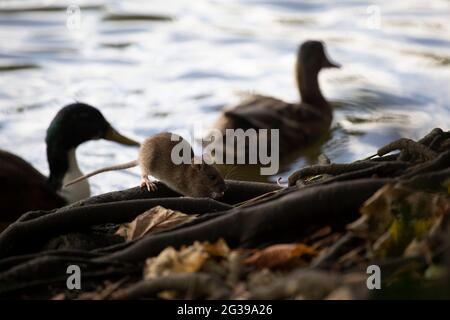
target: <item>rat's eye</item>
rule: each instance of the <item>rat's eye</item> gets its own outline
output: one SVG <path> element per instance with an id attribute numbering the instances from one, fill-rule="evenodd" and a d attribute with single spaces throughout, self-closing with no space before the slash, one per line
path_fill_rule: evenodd
<path id="1" fill-rule="evenodd" d="M 213 181 L 217 178 L 216 177 L 215 175 L 208 175 L 208 178 Z"/>

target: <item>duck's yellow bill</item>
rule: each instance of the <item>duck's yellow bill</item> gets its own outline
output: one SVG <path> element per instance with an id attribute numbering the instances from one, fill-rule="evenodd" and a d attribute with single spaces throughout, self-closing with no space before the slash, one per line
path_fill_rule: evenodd
<path id="1" fill-rule="evenodd" d="M 131 145 L 138 146 L 141 144 L 137 142 L 120 134 L 118 131 L 111 127 L 110 127 L 104 137 L 105 140 L 108 140 L 116 142 L 122 144 L 127 145 Z"/>

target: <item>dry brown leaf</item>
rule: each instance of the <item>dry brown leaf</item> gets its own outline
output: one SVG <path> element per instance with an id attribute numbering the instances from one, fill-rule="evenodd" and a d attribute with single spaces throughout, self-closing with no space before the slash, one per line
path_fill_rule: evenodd
<path id="1" fill-rule="evenodd" d="M 153 278 L 174 273 L 181 273 L 185 272 L 190 273 L 198 271 L 202 267 L 208 256 L 207 252 L 200 251 L 190 247 L 183 249 L 179 252 L 172 247 L 168 247 L 160 253 L 157 257 L 148 259 L 147 258 L 145 270 L 144 269 L 145 278 Z"/>
<path id="2" fill-rule="evenodd" d="M 399 191 L 392 185 L 389 184 L 382 187 L 367 200 L 364 203 L 360 210 L 362 215 L 359 219 L 347 226 L 347 229 L 359 236 L 363 237 L 367 237 L 371 240 L 374 241 L 384 234 L 392 222 L 393 218 L 390 205 L 392 199 L 399 195 Z"/>
<path id="3" fill-rule="evenodd" d="M 421 252 L 416 244 L 441 229 L 443 217 L 450 213 L 450 202 L 447 195 L 440 193 L 431 193 L 414 190 L 398 184 L 394 185 L 386 185 L 380 189 L 364 203 L 361 209 L 362 217 L 347 226 L 349 230 L 361 237 L 370 240 L 369 255 L 373 257 L 397 256 L 402 254 L 409 255 Z"/>
<path id="4" fill-rule="evenodd" d="M 147 258 L 144 273 L 144 277 L 148 279 L 175 273 L 192 273 L 200 270 L 208 259 L 212 257 L 225 257 L 229 254 L 230 250 L 224 240 L 220 239 L 216 243 L 202 242 L 197 241 L 189 247 L 183 247 L 178 251 L 172 247 L 168 247 L 161 252 L 157 257 Z"/>
<path id="5" fill-rule="evenodd" d="M 51 300 L 66 300 L 66 296 L 64 292 L 60 293 L 59 293 L 52 297 Z"/>
<path id="6" fill-rule="evenodd" d="M 247 264 L 253 265 L 259 268 L 271 268 L 280 267 L 284 265 L 292 263 L 300 257 L 306 254 L 309 255 L 316 255 L 317 251 L 311 247 L 310 247 L 300 243 L 296 244 L 281 244 L 273 245 L 256 252 L 251 256 L 245 260 L 246 265 Z"/>
<path id="7" fill-rule="evenodd" d="M 117 234 L 123 237 L 128 241 L 135 239 L 149 233 L 168 229 L 183 223 L 188 222 L 196 218 L 198 215 L 189 215 L 160 206 L 156 206 L 146 211 L 135 218 L 132 222 L 123 224 L 119 228 L 116 233 Z"/>
<path id="8" fill-rule="evenodd" d="M 355 298 L 350 288 L 349 288 L 345 286 L 341 286 L 331 292 L 325 299 L 326 300 L 354 300 Z"/>
<path id="9" fill-rule="evenodd" d="M 212 244 L 208 242 L 204 242 L 201 244 L 206 252 L 212 256 L 223 257 L 227 257 L 230 252 L 230 250 L 228 246 L 225 241 L 222 238 Z"/>

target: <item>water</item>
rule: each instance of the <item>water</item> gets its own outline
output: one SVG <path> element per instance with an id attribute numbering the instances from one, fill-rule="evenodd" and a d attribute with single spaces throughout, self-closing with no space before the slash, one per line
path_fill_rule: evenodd
<path id="1" fill-rule="evenodd" d="M 215 0 L 179 1 L 175 0 L 125 1 L 19 1 L 0 0 L 0 147 L 20 155 L 44 173 L 48 173 L 44 143 L 45 131 L 51 119 L 61 106 L 78 100 L 97 106 L 117 129 L 133 138 L 140 139 L 157 132 L 190 130 L 194 124 L 212 122 L 223 107 L 240 101 L 239 92 L 255 92 L 270 95 L 290 101 L 297 101 L 298 95 L 293 78 L 295 52 L 301 42 L 308 39 L 322 39 L 327 45 L 329 56 L 343 65 L 343 69 L 322 71 L 320 81 L 324 95 L 336 106 L 331 137 L 318 152 L 324 152 L 334 162 L 349 162 L 368 155 L 387 142 L 400 137 L 419 138 L 435 127 L 450 128 L 450 0 L 374 1 Z M 80 145 L 78 156 L 81 168 L 85 172 L 107 165 L 128 161 L 136 157 L 137 150 L 101 140 Z M 138 185 L 138 171 L 131 170 L 100 175 L 91 179 L 94 194 Z M 315 161 L 315 154 L 297 159 L 281 175 L 285 177 L 290 170 Z"/>

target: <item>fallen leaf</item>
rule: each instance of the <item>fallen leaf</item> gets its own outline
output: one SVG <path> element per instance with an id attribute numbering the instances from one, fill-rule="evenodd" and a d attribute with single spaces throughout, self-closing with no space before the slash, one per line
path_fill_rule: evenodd
<path id="1" fill-rule="evenodd" d="M 347 229 L 362 237 L 368 238 L 373 241 L 375 240 L 383 234 L 391 224 L 393 220 L 393 216 L 390 210 L 390 203 L 393 196 L 394 189 L 394 185 L 385 185 L 372 195 L 363 205 L 360 210 L 362 215 L 361 218 L 352 223 L 347 226 Z"/>
<path id="2" fill-rule="evenodd" d="M 225 241 L 221 238 L 216 242 L 212 244 L 208 242 L 204 242 L 202 243 L 203 247 L 204 250 L 209 254 L 213 256 L 222 257 L 227 257 L 230 252 L 230 250 Z"/>
<path id="3" fill-rule="evenodd" d="M 59 293 L 52 297 L 51 300 L 66 300 L 66 296 L 64 292 L 60 293 Z"/>
<path id="4" fill-rule="evenodd" d="M 350 288 L 349 288 L 345 286 L 341 286 L 334 290 L 326 297 L 325 296 L 325 300 L 354 300 L 355 298 Z"/>
<path id="5" fill-rule="evenodd" d="M 346 227 L 348 229 L 361 237 L 368 239 L 370 243 L 370 252 L 373 257 L 381 258 L 386 256 L 411 255 L 420 251 L 419 246 L 415 243 L 419 243 L 429 235 L 435 233 L 440 228 L 444 216 L 450 212 L 450 204 L 449 197 L 441 193 L 429 193 L 410 189 L 400 185 L 386 185 L 380 189 L 370 198 L 364 203 L 361 209 L 362 217 Z M 426 247 L 423 243 L 420 247 L 424 248 Z"/>
<path id="6" fill-rule="evenodd" d="M 447 275 L 448 270 L 449 269 L 444 266 L 436 265 L 430 265 L 425 272 L 425 278 L 431 280 L 439 280 L 443 278 Z"/>
<path id="7" fill-rule="evenodd" d="M 258 251 L 245 260 L 245 264 L 253 265 L 259 268 L 274 268 L 283 266 L 291 263 L 295 261 L 299 258 L 304 255 L 315 255 L 317 254 L 316 250 L 311 247 L 299 243 L 297 244 L 281 244 L 273 245 Z"/>
<path id="8" fill-rule="evenodd" d="M 221 239 L 212 244 L 208 242 L 195 242 L 189 247 L 182 247 L 179 251 L 172 247 L 168 247 L 161 252 L 157 257 L 147 258 L 144 271 L 144 277 L 147 279 L 166 275 L 174 273 L 193 273 L 201 270 L 207 260 L 216 257 L 224 258 L 229 254 L 230 250 L 224 240 Z"/>
<path id="9" fill-rule="evenodd" d="M 127 242 L 149 233 L 168 229 L 183 223 L 189 222 L 197 217 L 197 215 L 189 215 L 160 206 L 156 206 L 146 211 L 135 218 L 132 222 L 123 224 L 119 228 L 116 233 L 126 239 Z"/>

